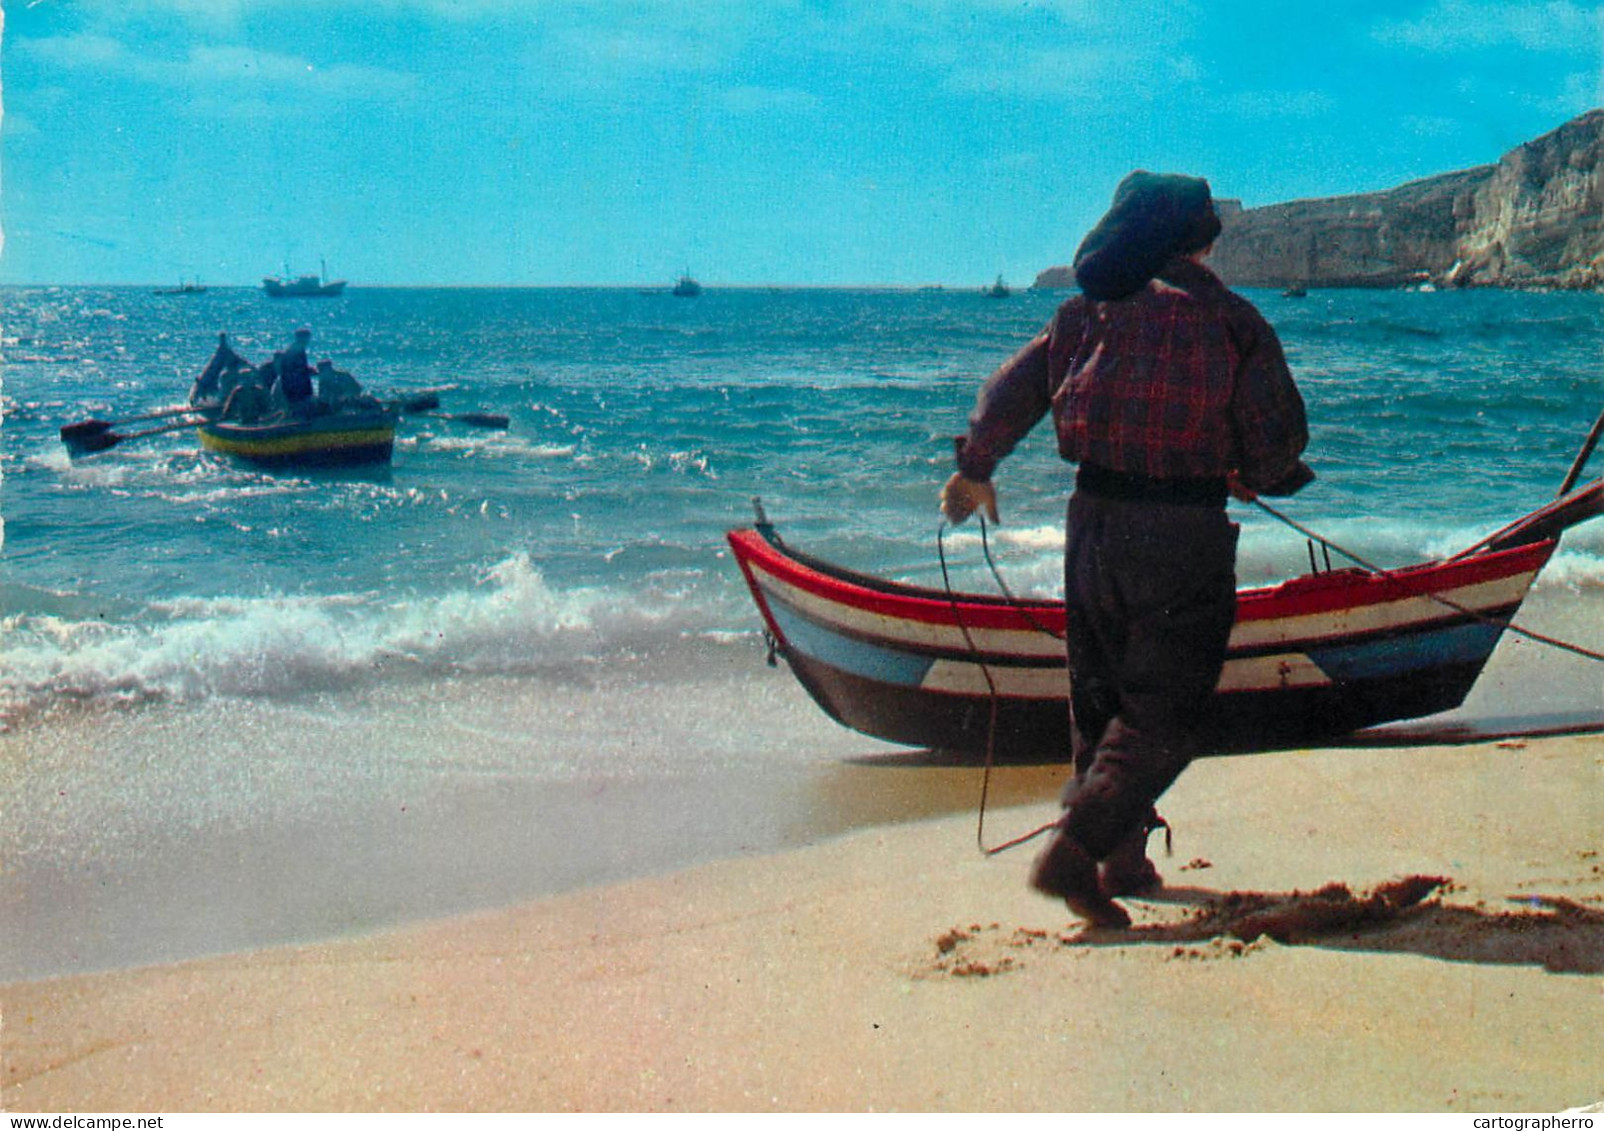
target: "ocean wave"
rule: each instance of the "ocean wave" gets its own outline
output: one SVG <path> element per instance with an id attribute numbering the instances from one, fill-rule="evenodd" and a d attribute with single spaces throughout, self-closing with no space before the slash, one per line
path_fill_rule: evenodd
<path id="1" fill-rule="evenodd" d="M 97 701 L 117 705 L 239 697 L 287 697 L 310 692 L 345 691 L 381 680 L 469 675 L 514 675 L 584 669 L 621 650 L 635 652 L 667 643 L 708 619 L 693 608 L 694 598 L 655 587 L 650 600 L 635 600 L 604 588 L 560 590 L 550 586 L 526 554 L 520 552 L 486 569 L 473 587 L 403 602 L 356 594 L 316 597 L 178 599 L 147 605 L 138 617 L 119 623 L 38 612 L 0 619 L 5 658 L 0 663 L 0 725 L 14 724 L 56 703 Z"/>
<path id="2" fill-rule="evenodd" d="M 1589 597 L 1604 594 L 1604 555 L 1595 550 L 1571 549 L 1562 547 L 1551 559 L 1539 577 L 1535 588 L 1539 593 L 1564 589 Z"/>

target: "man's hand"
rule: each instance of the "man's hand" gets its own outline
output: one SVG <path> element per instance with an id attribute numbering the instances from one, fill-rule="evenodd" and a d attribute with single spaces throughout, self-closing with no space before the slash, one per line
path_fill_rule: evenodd
<path id="1" fill-rule="evenodd" d="M 1257 499 L 1257 493 L 1241 481 L 1239 472 L 1233 470 L 1227 474 L 1227 488 L 1230 495 L 1240 501 L 1246 503 L 1254 503 Z"/>
<path id="2" fill-rule="evenodd" d="M 968 479 L 960 473 L 954 473 L 944 486 L 940 494 L 940 504 L 943 515 L 955 526 L 961 524 L 980 507 L 984 506 L 986 517 L 994 524 L 1000 523 L 995 488 L 990 482 L 978 482 Z"/>

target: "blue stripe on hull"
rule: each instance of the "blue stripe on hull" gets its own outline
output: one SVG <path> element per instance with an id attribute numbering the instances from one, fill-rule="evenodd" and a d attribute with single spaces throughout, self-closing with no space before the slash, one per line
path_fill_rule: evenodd
<path id="1" fill-rule="evenodd" d="M 1293 642 L 1336 685 L 1404 679 L 1459 665 L 1482 665 L 1503 632 L 1502 625 L 1474 622 L 1453 625 L 1426 632 L 1413 632 L 1324 644 L 1309 640 Z M 902 649 L 844 633 L 812 619 L 769 592 L 764 595 L 786 646 L 817 662 L 878 683 L 918 689 L 942 654 L 934 651 Z M 1024 666 L 1052 666 L 1036 662 Z M 1234 650 L 1230 659 L 1242 658 Z"/>
<path id="2" fill-rule="evenodd" d="M 1339 683 L 1401 676 L 1445 665 L 1484 661 L 1496 644 L 1503 626 L 1494 624 L 1470 623 L 1430 632 L 1399 636 L 1342 646 L 1321 647 L 1313 644 L 1307 647 L 1307 654 L 1330 678 Z"/>
<path id="3" fill-rule="evenodd" d="M 820 662 L 861 677 L 887 683 L 917 688 L 934 664 L 934 658 L 890 649 L 835 633 L 804 617 L 774 597 L 772 593 L 768 595 L 768 607 L 788 646 Z"/>

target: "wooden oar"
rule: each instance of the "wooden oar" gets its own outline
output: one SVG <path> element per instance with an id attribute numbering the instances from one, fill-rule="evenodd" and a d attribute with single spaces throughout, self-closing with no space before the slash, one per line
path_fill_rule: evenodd
<path id="1" fill-rule="evenodd" d="M 125 434 L 103 431 L 66 440 L 71 456 L 94 454 L 114 447 L 123 442 L 192 428 L 206 420 L 203 414 L 194 419 L 175 424 Z"/>
<path id="2" fill-rule="evenodd" d="M 1604 412 L 1598 417 L 1566 476 L 1556 496 L 1563 497 L 1574 487 L 1604 432 Z"/>
<path id="3" fill-rule="evenodd" d="M 191 405 L 131 417 L 113 421 L 106 421 L 93 418 L 64 426 L 60 430 L 60 438 L 66 442 L 73 442 L 83 437 L 101 434 L 107 432 L 113 428 L 131 423 L 193 414 L 199 411 Z"/>
<path id="4" fill-rule="evenodd" d="M 505 429 L 509 427 L 510 418 L 504 414 L 482 413 L 450 413 L 424 412 L 416 415 L 423 415 L 431 418 L 495 429 Z"/>
<path id="5" fill-rule="evenodd" d="M 410 415 L 418 415 L 481 427 L 503 429 L 509 427 L 510 418 L 504 414 L 486 413 L 446 413 L 430 411 L 439 407 L 439 397 L 431 391 L 407 397 L 395 403 L 400 412 Z"/>

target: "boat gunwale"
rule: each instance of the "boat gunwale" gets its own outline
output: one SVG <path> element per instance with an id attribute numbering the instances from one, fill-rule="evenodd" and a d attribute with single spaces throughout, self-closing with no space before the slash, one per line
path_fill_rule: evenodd
<path id="1" fill-rule="evenodd" d="M 1332 648 L 1369 647 L 1482 624 L 1511 621 L 1524 602 L 1524 594 L 1519 598 L 1461 613 L 1446 608 L 1441 616 L 1398 624 L 1254 643 L 1231 643 L 1227 655 L 1228 662 L 1251 661 L 1303 651 L 1311 647 Z M 1062 669 L 1066 661 L 1061 645 L 1056 651 L 1028 652 L 983 646 L 974 641 L 961 645 L 939 645 L 883 635 L 847 624 L 825 621 L 772 589 L 763 590 L 763 601 L 783 607 L 792 616 L 836 637 L 910 656 L 1021 669 Z M 1062 634 L 1041 623 L 1015 630 L 1042 634 L 1061 642 Z M 779 635 L 785 635 L 776 624 L 772 625 Z M 941 627 L 959 627 L 950 623 Z"/>
<path id="2" fill-rule="evenodd" d="M 887 580 L 798 551 L 786 544 L 769 523 L 730 531 L 728 538 L 749 584 L 753 582 L 748 557 L 775 576 L 826 599 L 885 616 L 934 624 L 952 624 L 955 607 L 964 611 L 968 628 L 1027 631 L 1045 628 L 1033 620 L 1038 614 L 1061 620 L 1063 603 L 1052 599 L 952 592 Z M 1557 537 L 1511 547 L 1483 551 L 1465 557 L 1421 563 L 1380 574 L 1348 569 L 1300 576 L 1269 586 L 1238 591 L 1237 622 L 1270 620 L 1331 612 L 1420 597 L 1481 582 L 1499 580 L 1529 569 L 1539 573 L 1557 545 Z"/>
<path id="3" fill-rule="evenodd" d="M 395 432 L 398 416 L 388 409 L 355 413 L 335 413 L 303 419 L 248 423 L 215 419 L 198 422 L 197 429 L 216 438 L 242 442 L 263 441 L 300 436 L 335 436 L 347 433 Z"/>

